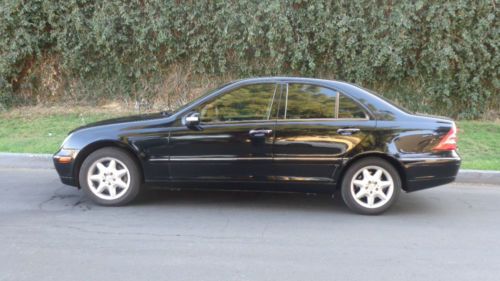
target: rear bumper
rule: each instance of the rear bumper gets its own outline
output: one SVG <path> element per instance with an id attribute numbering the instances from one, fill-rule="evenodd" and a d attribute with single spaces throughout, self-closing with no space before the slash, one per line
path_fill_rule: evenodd
<path id="1" fill-rule="evenodd" d="M 454 155 L 450 157 L 439 157 L 417 158 L 406 158 L 400 159 L 406 171 L 406 184 L 403 188 L 408 192 L 410 192 L 446 184 L 454 181 L 458 173 L 461 162 L 461 158 L 455 152 Z"/>

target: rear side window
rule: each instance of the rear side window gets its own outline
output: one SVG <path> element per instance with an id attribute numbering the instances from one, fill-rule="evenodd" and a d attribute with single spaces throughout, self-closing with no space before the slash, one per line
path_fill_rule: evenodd
<path id="1" fill-rule="evenodd" d="M 285 95 L 284 100 L 280 105 L 280 116 L 284 119 L 367 119 L 368 116 L 363 108 L 356 102 L 349 97 L 334 90 L 319 86 L 307 84 L 290 83 Z"/>
<path id="2" fill-rule="evenodd" d="M 277 88 L 276 84 L 267 83 L 265 84 L 257 84 L 245 86 L 235 89 L 223 94 L 208 102 L 200 106 L 198 111 L 200 112 L 201 122 L 208 123 L 233 122 L 238 121 L 264 120 L 268 120 L 270 117 L 273 100 Z"/>
<path id="3" fill-rule="evenodd" d="M 337 92 L 333 90 L 326 88 L 313 85 L 303 84 L 288 84 L 288 95 L 285 101 L 285 119 L 314 119 L 335 118 L 335 108 Z"/>
<path id="4" fill-rule="evenodd" d="M 368 117 L 365 112 L 360 106 L 360 105 L 355 102 L 350 98 L 340 93 L 339 100 L 338 118 L 351 119 L 364 119 L 368 118 Z"/>

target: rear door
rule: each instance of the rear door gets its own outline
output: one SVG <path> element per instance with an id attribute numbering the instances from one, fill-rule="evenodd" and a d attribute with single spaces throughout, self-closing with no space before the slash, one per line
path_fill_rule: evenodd
<path id="1" fill-rule="evenodd" d="M 376 124 L 359 104 L 347 96 L 333 89 L 312 84 L 298 83 L 289 83 L 284 86 L 278 117 L 275 129 L 276 133 L 273 149 L 274 160 L 273 167 L 273 173 L 277 181 L 294 181 L 333 182 L 333 175 L 336 169 L 342 164 L 343 158 L 348 156 L 364 139 L 370 136 Z"/>

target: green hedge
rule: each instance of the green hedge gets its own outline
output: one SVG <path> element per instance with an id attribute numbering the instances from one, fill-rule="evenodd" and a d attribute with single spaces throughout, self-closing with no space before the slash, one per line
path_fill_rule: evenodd
<path id="1" fill-rule="evenodd" d="M 74 99 L 128 97 L 132 99 L 153 99 L 166 90 L 158 86 L 175 65 L 189 66 L 193 74 L 184 76 L 186 80 L 205 75 L 219 79 L 269 75 L 296 75 L 321 77 L 349 81 L 374 89 L 414 110 L 463 118 L 478 118 L 499 107 L 500 71 L 500 36 L 498 3 L 490 0 L 464 1 L 372 1 L 366 0 L 326 1 L 261 1 L 253 0 L 212 1 L 106 0 L 3 0 L 0 9 L 0 105 L 9 106 L 70 97 Z"/>

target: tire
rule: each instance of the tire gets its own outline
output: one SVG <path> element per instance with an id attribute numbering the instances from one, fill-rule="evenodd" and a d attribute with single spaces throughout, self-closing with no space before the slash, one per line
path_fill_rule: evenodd
<path id="1" fill-rule="evenodd" d="M 360 214 L 369 215 L 377 215 L 382 213 L 389 209 L 398 199 L 401 189 L 401 179 L 396 169 L 388 162 L 380 158 L 371 157 L 359 160 L 349 167 L 342 180 L 341 193 L 345 204 L 352 210 Z"/>
<path id="2" fill-rule="evenodd" d="M 80 185 L 89 198 L 97 204 L 107 206 L 121 206 L 126 204 L 137 198 L 141 190 L 142 176 L 137 163 L 130 154 L 121 149 L 113 147 L 106 147 L 95 151 L 88 156 L 84 161 L 79 172 L 79 179 Z"/>

